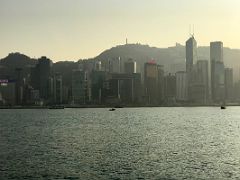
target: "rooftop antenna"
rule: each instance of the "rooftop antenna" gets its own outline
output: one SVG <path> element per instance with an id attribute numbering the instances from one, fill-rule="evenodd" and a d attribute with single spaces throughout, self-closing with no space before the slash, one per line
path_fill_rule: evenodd
<path id="1" fill-rule="evenodd" d="M 189 35 L 191 38 L 191 23 L 189 26 Z"/>
<path id="2" fill-rule="evenodd" d="M 193 38 L 195 34 L 195 28 L 193 23 Z"/>

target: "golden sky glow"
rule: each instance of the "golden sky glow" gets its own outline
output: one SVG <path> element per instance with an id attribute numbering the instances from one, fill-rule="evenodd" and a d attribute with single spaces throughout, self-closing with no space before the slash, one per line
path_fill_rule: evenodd
<path id="1" fill-rule="evenodd" d="M 81 58 L 87 58 L 94 57 L 104 50 L 116 45 L 125 43 L 126 36 L 130 43 L 136 43 L 149 44 L 150 46 L 163 47 L 173 46 L 177 42 L 184 44 L 189 34 L 189 24 L 195 24 L 195 35 L 199 45 L 209 45 L 210 41 L 222 40 L 224 45 L 233 48 L 240 48 L 240 0 L 128 0 L 0 0 L 0 22 L 1 26 L 0 35 L 0 58 L 4 57 L 11 52 L 21 52 L 33 57 L 38 57 L 42 55 L 46 55 L 55 61 L 62 60 L 77 60 Z"/>

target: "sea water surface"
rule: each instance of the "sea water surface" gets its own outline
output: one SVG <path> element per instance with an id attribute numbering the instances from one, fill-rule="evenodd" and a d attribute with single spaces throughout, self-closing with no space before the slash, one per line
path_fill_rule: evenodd
<path id="1" fill-rule="evenodd" d="M 106 109 L 94 109 L 34 110 L 0 110 L 0 179 L 240 179 L 240 107 L 228 107 L 225 111 L 217 107 L 195 107 L 193 108 L 124 108 L 111 112 Z"/>

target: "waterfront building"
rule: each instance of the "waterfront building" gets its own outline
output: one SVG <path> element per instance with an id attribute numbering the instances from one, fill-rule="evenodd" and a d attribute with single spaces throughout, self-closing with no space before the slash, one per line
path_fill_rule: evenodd
<path id="1" fill-rule="evenodd" d="M 102 71 L 102 65 L 101 61 L 97 61 L 96 63 L 95 61 L 95 69 L 93 70 L 98 71 Z"/>
<path id="2" fill-rule="evenodd" d="M 88 89 L 87 85 L 87 72 L 80 70 L 73 70 L 72 75 L 72 96 L 73 104 L 86 104 L 87 100 Z"/>
<path id="3" fill-rule="evenodd" d="M 49 96 L 49 79 L 51 75 L 51 73 L 52 61 L 49 59 L 45 57 L 40 57 L 42 58 L 38 59 L 38 63 L 37 63 L 36 67 L 32 68 L 31 71 L 31 85 L 32 85 L 34 89 L 39 90 L 40 96 L 40 98 L 44 100 L 48 100 Z"/>
<path id="4" fill-rule="evenodd" d="M 197 43 L 194 37 L 195 36 L 191 36 L 186 42 L 186 72 L 189 73 L 192 71 L 194 63 L 195 64 L 197 60 Z"/>
<path id="5" fill-rule="evenodd" d="M 233 93 L 234 95 L 233 86 L 233 69 L 231 68 L 225 68 L 225 100 L 228 101 L 233 101 L 234 99 Z"/>
<path id="6" fill-rule="evenodd" d="M 184 71 L 180 71 L 176 73 L 176 100 L 180 102 L 186 102 L 188 99 L 188 88 L 187 73 Z"/>
<path id="7" fill-rule="evenodd" d="M 141 74 L 139 73 L 128 74 L 124 73 L 118 74 L 120 73 L 113 73 L 109 75 L 109 87 L 108 100 L 111 100 L 108 102 L 114 103 L 133 104 L 140 103 L 141 99 Z"/>
<path id="8" fill-rule="evenodd" d="M 164 66 L 162 65 L 157 65 L 158 76 L 157 81 L 157 87 L 158 95 L 157 97 L 159 105 L 162 105 L 164 102 Z"/>
<path id="9" fill-rule="evenodd" d="M 16 105 L 16 84 L 15 82 L 11 82 L 7 80 L 6 81 L 5 83 L 0 83 L 0 92 L 2 96 L 2 101 L 4 105 L 12 105 L 10 106 Z"/>
<path id="10" fill-rule="evenodd" d="M 57 104 L 62 104 L 63 100 L 63 89 L 62 80 L 62 76 L 59 74 L 55 74 L 53 80 L 53 87 L 54 103 Z"/>
<path id="11" fill-rule="evenodd" d="M 192 80 L 188 90 L 189 90 L 189 102 L 196 104 L 201 104 L 203 105 L 208 103 L 209 102 L 208 98 L 209 96 L 209 92 L 208 69 L 208 61 L 206 60 L 198 60 L 196 64 L 194 66 L 191 74 L 191 78 Z"/>
<path id="12" fill-rule="evenodd" d="M 158 67 L 156 63 L 157 62 L 152 61 L 148 61 L 150 62 L 145 63 L 144 70 L 144 82 L 145 94 L 147 99 L 147 103 L 155 105 L 158 104 L 158 89 L 157 85 L 158 81 Z"/>
<path id="13" fill-rule="evenodd" d="M 175 104 L 176 100 L 176 76 L 172 74 L 167 74 L 169 75 L 164 76 L 164 93 L 165 101 L 166 105 L 171 105 Z"/>
<path id="14" fill-rule="evenodd" d="M 197 59 L 197 43 L 193 35 L 186 41 L 186 64 L 187 82 L 188 88 L 187 92 L 188 94 L 187 96 L 189 101 L 191 101 L 191 96 L 193 95 L 189 94 L 194 91 L 190 88 L 193 88 L 194 86 L 195 80 L 194 75 L 195 77 L 194 68 L 194 64 L 196 63 Z"/>
<path id="15" fill-rule="evenodd" d="M 136 61 L 133 61 L 133 59 L 130 59 L 124 63 L 124 70 L 126 74 L 131 74 L 136 73 Z"/>
<path id="16" fill-rule="evenodd" d="M 122 71 L 121 65 L 122 67 L 121 63 L 122 63 L 121 57 L 116 58 L 112 59 L 109 63 L 110 63 L 110 73 L 121 73 Z"/>
<path id="17" fill-rule="evenodd" d="M 104 100 L 106 96 L 104 87 L 104 83 L 106 79 L 106 74 L 107 76 L 106 72 L 102 71 L 93 71 L 91 74 L 91 90 L 92 100 L 94 104 L 99 104 L 103 103 Z"/>
<path id="18" fill-rule="evenodd" d="M 221 102 L 224 100 L 225 92 L 225 71 L 223 59 L 223 43 L 219 41 L 215 42 L 211 42 L 210 45 L 210 52 L 211 70 L 211 93 L 213 102 Z"/>

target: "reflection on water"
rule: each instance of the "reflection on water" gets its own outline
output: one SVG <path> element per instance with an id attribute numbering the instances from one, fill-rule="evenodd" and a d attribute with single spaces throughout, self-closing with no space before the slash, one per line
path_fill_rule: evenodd
<path id="1" fill-rule="evenodd" d="M 106 109 L 75 109 L 53 110 L 0 110 L 0 179 L 114 179 L 240 179 L 240 107 L 229 107 L 226 111 L 213 107 L 202 107 L 200 108 L 124 108 L 111 112 Z"/>

